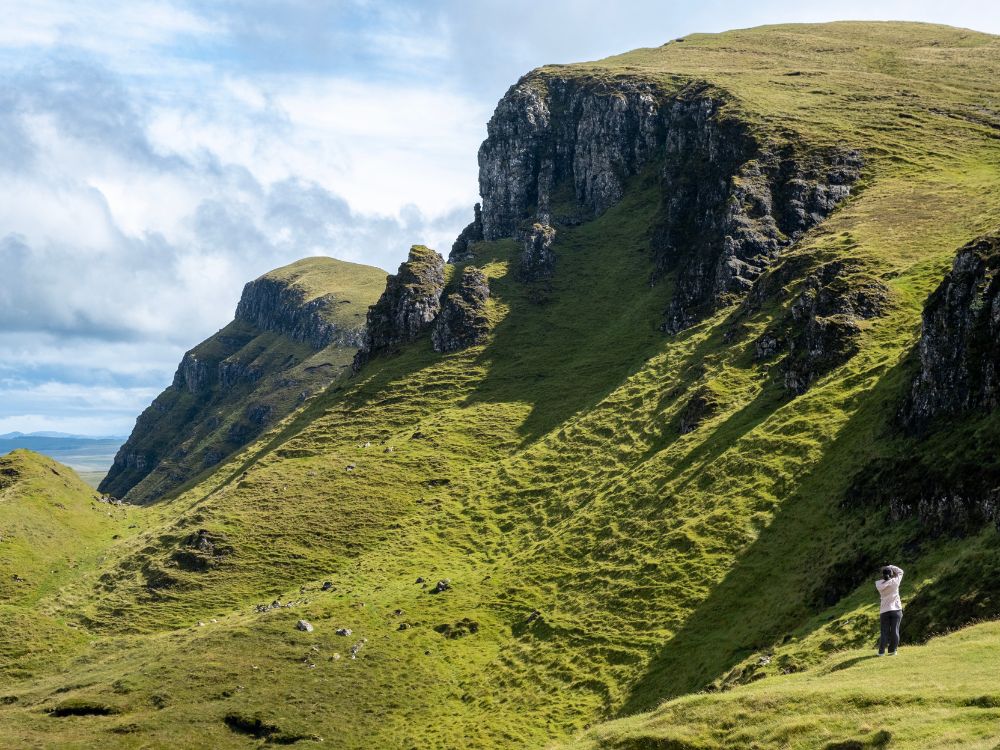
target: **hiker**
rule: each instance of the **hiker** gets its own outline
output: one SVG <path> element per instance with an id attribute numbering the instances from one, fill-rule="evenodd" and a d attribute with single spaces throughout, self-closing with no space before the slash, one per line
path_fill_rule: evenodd
<path id="1" fill-rule="evenodd" d="M 878 656 L 884 656 L 888 645 L 888 656 L 896 655 L 900 637 L 900 626 L 903 614 L 899 591 L 904 571 L 900 568 L 893 565 L 887 565 L 881 569 L 882 579 L 874 582 L 881 598 L 880 613 L 881 636 L 880 635 Z"/>

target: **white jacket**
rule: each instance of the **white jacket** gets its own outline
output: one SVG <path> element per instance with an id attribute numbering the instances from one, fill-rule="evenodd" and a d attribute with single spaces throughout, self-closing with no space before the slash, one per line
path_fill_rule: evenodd
<path id="1" fill-rule="evenodd" d="M 891 611 L 902 610 L 902 605 L 899 593 L 899 587 L 903 577 L 903 570 L 893 565 L 888 566 L 896 574 L 888 580 L 879 579 L 874 583 L 881 597 L 880 614 Z"/>

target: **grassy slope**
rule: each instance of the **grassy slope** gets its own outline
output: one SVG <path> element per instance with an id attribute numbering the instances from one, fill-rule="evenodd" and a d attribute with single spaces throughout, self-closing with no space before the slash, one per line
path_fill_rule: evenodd
<path id="1" fill-rule="evenodd" d="M 274 331 L 264 331 L 244 320 L 235 320 L 191 350 L 197 358 L 212 365 L 227 359 L 264 374 L 258 381 L 241 380 L 225 390 L 217 384 L 209 394 L 193 394 L 184 389 L 170 389 L 159 397 L 163 407 L 155 415 L 155 423 L 143 425 L 142 450 L 162 458 L 159 467 L 128 491 L 129 500 L 146 502 L 177 486 L 171 475 L 177 473 L 193 479 L 215 464 L 205 459 L 207 453 L 226 456 L 241 445 L 232 435 L 254 436 L 262 428 L 247 416 L 248 406 L 270 409 L 270 420 L 279 419 L 300 406 L 302 393 L 313 394 L 326 388 L 332 381 L 348 372 L 356 349 L 334 345 L 315 351 L 310 345 Z M 284 282 L 302 291 L 304 304 L 324 295 L 333 295 L 337 302 L 324 312 L 324 319 L 344 329 L 356 329 L 363 325 L 368 306 L 374 303 L 384 286 L 385 272 L 377 268 L 324 257 L 310 257 L 269 272 L 262 277 Z M 111 482 L 104 489 L 115 493 L 120 488 Z"/>
<path id="2" fill-rule="evenodd" d="M 80 614 L 95 638 L 68 671 L 52 670 L 11 686 L 0 738 L 15 744 L 175 746 L 194 732 L 212 747 L 242 747 L 247 738 L 224 724 L 225 716 L 259 717 L 285 735 L 325 737 L 337 747 L 542 746 L 601 718 L 652 708 L 662 698 L 697 690 L 768 651 L 806 668 L 832 649 L 871 640 L 873 611 L 868 582 L 828 609 L 814 599 L 832 564 L 858 553 L 897 554 L 917 530 L 904 525 L 889 531 L 838 510 L 851 474 L 868 459 L 906 448 L 885 426 L 907 384 L 922 303 L 962 242 L 1000 223 L 1000 149 L 981 109 L 997 98 L 998 40 L 969 32 L 917 25 L 838 24 L 764 29 L 708 36 L 559 71 L 563 74 L 702 77 L 734 93 L 737 107 L 767 130 L 791 127 L 810 139 L 843 141 L 864 148 L 871 167 L 861 194 L 810 235 L 796 252 L 815 261 L 858 256 L 894 290 L 892 312 L 868 325 L 860 354 L 792 401 L 768 366 L 751 363 L 752 337 L 781 311 L 774 304 L 747 321 L 747 334 L 726 346 L 726 312 L 670 340 L 656 332 L 670 282 L 649 288 L 649 231 L 659 199 L 650 174 L 637 179 L 623 202 L 594 222 L 559 233 L 558 270 L 544 305 L 509 272 L 514 243 L 481 244 L 475 261 L 491 278 L 494 333 L 487 345 L 441 358 L 424 341 L 333 388 L 191 490 L 156 510 L 163 518 L 118 544 L 101 570 L 51 599 L 51 607 Z M 910 587 L 930 586 L 963 555 L 993 554 L 993 531 L 969 542 L 931 541 L 906 558 Z M 226 536 L 235 553 L 205 572 L 176 569 L 171 556 L 198 527 Z M 697 431 L 680 437 L 675 421 L 692 390 L 706 386 L 721 395 L 722 409 Z M 52 719 L 43 710 L 67 699 L 88 700 L 123 712 L 107 716 Z M 450 640 L 432 629 L 467 617 L 479 623 L 478 633 Z M 433 596 L 417 579 L 451 578 L 452 590 Z M 296 605 L 258 615 L 252 606 L 277 596 Z M 311 635 L 293 630 L 300 616 L 317 626 Z M 766 692 L 787 678 L 769 678 L 752 689 Z M 845 725 L 830 732 L 846 740 L 859 730 Z M 175 581 L 170 588 L 149 588 L 166 573 Z M 347 650 L 362 638 L 369 639 L 354 661 Z M 350 639 L 333 635 L 340 625 L 353 628 Z M 900 721 L 921 721 L 917 710 L 900 714 Z M 827 682 L 795 679 L 818 692 Z M 317 590 L 324 578 L 336 584 L 332 593 Z"/>
<path id="3" fill-rule="evenodd" d="M 79 629 L 67 627 L 65 613 L 57 614 L 46 603 L 62 584 L 100 565 L 113 539 L 129 532 L 133 514 L 128 509 L 98 502 L 98 495 L 70 469 L 45 456 L 19 448 L 0 458 L 0 674 L 3 679 L 31 677 L 34 666 L 51 658 L 48 654 L 78 645 L 86 639 Z"/>

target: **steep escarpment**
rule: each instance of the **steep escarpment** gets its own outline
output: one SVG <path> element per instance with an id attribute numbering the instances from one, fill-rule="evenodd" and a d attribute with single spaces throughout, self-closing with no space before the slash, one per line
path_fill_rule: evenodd
<path id="1" fill-rule="evenodd" d="M 625 77 L 567 75 L 557 68 L 531 73 L 508 91 L 489 122 L 488 137 L 479 151 L 482 235 L 489 240 L 515 236 L 525 244 L 521 274 L 528 281 L 552 275 L 555 263 L 551 247 L 561 228 L 598 216 L 620 200 L 629 181 L 645 169 L 656 170 L 661 205 L 653 236 L 657 278 L 671 272 L 675 277 L 674 289 L 664 313 L 663 329 L 673 334 L 698 322 L 713 311 L 744 298 L 754 280 L 807 230 L 823 220 L 851 191 L 864 163 L 858 150 L 849 146 L 812 146 L 787 131 L 780 136 L 751 126 L 725 91 L 697 81 L 668 84 Z"/>
<path id="2" fill-rule="evenodd" d="M 373 302 L 383 276 L 379 269 L 322 258 L 310 258 L 266 274 L 246 284 L 233 322 L 185 354 L 170 385 L 139 417 L 133 433 L 119 451 L 113 465 L 100 487 L 101 491 L 138 502 L 151 502 L 218 463 L 342 374 L 364 338 L 364 311 Z"/>
<path id="3" fill-rule="evenodd" d="M 924 533 L 970 535 L 992 522 L 1000 525 L 1000 464 L 996 452 L 1000 398 L 1000 265 L 1000 236 L 994 233 L 978 237 L 958 250 L 948 274 L 927 300 L 922 313 L 921 333 L 916 350 L 919 366 L 896 416 L 895 431 L 907 437 L 907 449 L 899 456 L 877 460 L 858 473 L 848 506 L 879 509 L 892 522 L 916 519 Z"/>

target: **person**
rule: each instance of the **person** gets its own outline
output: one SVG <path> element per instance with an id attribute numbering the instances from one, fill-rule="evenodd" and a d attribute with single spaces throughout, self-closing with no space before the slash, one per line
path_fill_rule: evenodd
<path id="1" fill-rule="evenodd" d="M 882 578 L 874 583 L 880 596 L 880 623 L 881 629 L 878 656 L 888 655 L 896 656 L 900 638 L 900 627 L 903 613 L 899 590 L 904 571 L 899 567 L 892 565 L 886 565 L 882 570 Z"/>

